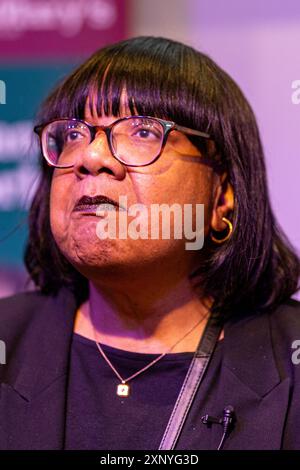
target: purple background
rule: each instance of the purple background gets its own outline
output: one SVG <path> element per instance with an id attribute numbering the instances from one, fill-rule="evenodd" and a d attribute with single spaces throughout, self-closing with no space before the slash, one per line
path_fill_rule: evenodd
<path id="1" fill-rule="evenodd" d="M 191 34 L 190 38 L 192 43 L 206 52 L 236 80 L 251 103 L 258 121 L 266 156 L 269 186 L 274 210 L 280 223 L 299 252 L 300 244 L 300 226 L 299 211 L 300 189 L 299 179 L 300 175 L 300 104 L 292 104 L 292 82 L 300 79 L 300 1 L 294 0 L 265 2 L 257 0 L 246 2 L 235 0 L 213 0 L 209 2 L 194 0 L 191 5 L 194 13 L 190 16 Z"/>

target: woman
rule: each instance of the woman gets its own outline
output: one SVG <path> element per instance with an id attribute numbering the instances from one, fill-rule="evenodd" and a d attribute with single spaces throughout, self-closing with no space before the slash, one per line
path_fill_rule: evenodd
<path id="1" fill-rule="evenodd" d="M 292 343 L 300 337 L 300 304 L 291 298 L 298 288 L 299 260 L 278 226 L 269 202 L 262 148 L 254 116 L 248 103 L 233 80 L 207 56 L 183 44 L 163 38 L 139 37 L 106 47 L 98 51 L 59 85 L 43 104 L 36 129 L 41 141 L 41 180 L 29 213 L 29 239 L 25 254 L 26 267 L 37 288 L 34 292 L 21 293 L 0 301 L 2 318 L 0 336 L 7 346 L 7 364 L 1 368 L 1 424 L 0 445 L 1 449 L 295 449 L 300 447 L 299 368 L 292 361 Z M 148 218 L 151 209 L 162 203 L 168 210 L 192 208 L 184 220 L 190 223 L 190 232 L 165 210 L 152 228 Z M 204 243 L 192 250 L 185 243 L 201 232 Z M 149 236 L 169 222 L 170 236 Z M 114 221 L 123 226 L 123 235 L 111 236 Z"/>

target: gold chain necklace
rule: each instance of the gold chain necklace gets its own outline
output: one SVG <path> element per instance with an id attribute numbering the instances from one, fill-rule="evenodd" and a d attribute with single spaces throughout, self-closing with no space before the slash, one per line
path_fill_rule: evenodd
<path id="1" fill-rule="evenodd" d="M 208 316 L 208 313 L 199 320 L 197 322 L 184 336 L 177 340 L 175 344 L 165 352 L 160 355 L 140 370 L 136 372 L 127 378 L 123 378 L 113 365 L 103 350 L 101 346 L 96 339 L 96 333 L 95 329 L 94 324 L 91 318 L 90 318 L 93 328 L 95 340 L 97 346 L 99 351 L 104 359 L 110 367 L 121 382 L 117 386 L 117 392 L 116 390 L 117 396 L 128 397 L 130 392 L 130 388 L 127 381 L 131 380 L 140 374 L 148 369 L 156 363 L 176 347 L 176 345 L 180 343 L 187 336 Z"/>

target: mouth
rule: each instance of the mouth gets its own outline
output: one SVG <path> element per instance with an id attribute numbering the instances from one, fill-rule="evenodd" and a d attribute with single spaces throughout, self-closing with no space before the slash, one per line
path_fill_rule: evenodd
<path id="1" fill-rule="evenodd" d="M 99 209 L 104 210 L 127 210 L 117 202 L 106 196 L 102 195 L 92 196 L 84 196 L 79 199 L 76 203 L 74 207 L 73 212 L 79 212 L 88 215 L 97 215 L 97 210 L 99 213 Z"/>

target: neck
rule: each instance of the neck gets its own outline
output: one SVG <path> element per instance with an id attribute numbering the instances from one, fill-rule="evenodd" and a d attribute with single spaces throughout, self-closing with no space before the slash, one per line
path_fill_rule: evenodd
<path id="1" fill-rule="evenodd" d="M 134 286 L 130 283 L 127 285 L 115 283 L 111 286 L 100 284 L 96 282 L 90 282 L 90 297 L 78 310 L 75 321 L 75 332 L 104 344 L 134 352 L 161 353 L 168 351 L 174 344 L 188 333 L 172 350 L 172 352 L 186 352 L 195 350 L 205 327 L 209 314 L 210 301 L 203 301 L 196 293 L 188 280 L 184 279 L 174 284 L 172 288 L 166 289 L 162 282 L 156 284 L 152 283 L 143 288 Z"/>

